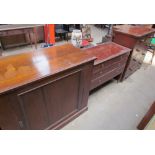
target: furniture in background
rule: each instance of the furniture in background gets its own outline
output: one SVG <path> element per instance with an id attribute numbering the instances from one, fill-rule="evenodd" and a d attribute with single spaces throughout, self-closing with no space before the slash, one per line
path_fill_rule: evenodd
<path id="1" fill-rule="evenodd" d="M 108 42 L 100 45 L 89 48 L 84 50 L 85 52 L 93 56 L 97 57 L 97 58 L 94 63 L 93 72 L 91 82 L 91 86 L 90 90 L 92 90 L 97 87 L 114 78 L 117 76 L 121 76 L 123 72 L 131 50 L 127 48 L 112 42 Z"/>
<path id="2" fill-rule="evenodd" d="M 82 113 L 87 110 L 87 105 L 89 93 L 91 79 L 91 75 L 95 58 L 70 44 L 64 44 L 66 45 L 52 47 L 43 49 L 41 51 L 24 53 L 3 58 L 1 58 L 0 81 L 0 129 L 59 129 L 70 121 L 78 116 Z"/>
<path id="3" fill-rule="evenodd" d="M 68 41 L 68 35 L 69 31 L 68 31 L 63 28 L 63 24 L 55 24 L 55 31 L 56 37 L 60 37 L 62 39 L 64 36 L 64 39 Z"/>
<path id="4" fill-rule="evenodd" d="M 1 50 L 5 50 L 7 48 L 14 47 L 22 45 L 30 44 L 35 43 L 35 48 L 37 48 L 37 42 L 43 40 L 44 40 L 44 34 L 43 25 L 25 24 L 15 24 L 13 25 L 1 25 L 0 28 L 0 36 Z"/>
<path id="5" fill-rule="evenodd" d="M 74 29 L 76 29 L 74 24 L 63 24 L 63 26 L 64 30 L 69 31 L 67 32 L 72 33 Z"/>
<path id="6" fill-rule="evenodd" d="M 142 26 L 123 25 L 122 25 L 117 26 L 113 27 L 113 42 L 117 43 L 121 45 L 129 48 L 132 49 L 131 53 L 128 60 L 125 70 L 122 76 L 121 80 L 123 80 L 130 76 L 133 73 L 140 68 L 142 64 L 147 51 L 147 47 L 145 44 L 147 38 L 151 36 L 155 33 L 155 29 L 151 28 L 149 28 Z"/>
<path id="7" fill-rule="evenodd" d="M 148 124 L 152 118 L 155 114 L 155 101 L 151 106 L 147 113 L 146 114 L 141 121 L 137 127 L 140 131 L 141 130 L 145 129 L 145 128 Z M 155 130 L 155 127 L 154 128 Z"/>
<path id="8" fill-rule="evenodd" d="M 151 61 L 151 65 L 153 63 L 153 59 L 155 55 L 155 37 L 153 36 L 154 37 L 150 37 L 146 40 L 146 44 L 148 48 L 148 51 L 151 52 L 152 56 Z"/>

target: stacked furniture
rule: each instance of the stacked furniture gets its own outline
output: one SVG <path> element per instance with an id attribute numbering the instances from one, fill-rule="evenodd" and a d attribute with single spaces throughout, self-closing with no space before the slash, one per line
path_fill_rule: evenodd
<path id="1" fill-rule="evenodd" d="M 91 86 L 90 90 L 94 89 L 95 88 L 112 79 L 117 76 L 121 76 L 123 72 L 131 50 L 127 48 L 112 42 L 106 42 L 108 43 L 101 44 L 101 45 L 86 49 L 85 48 L 85 52 L 97 58 L 94 63 L 93 72 L 91 80 Z"/>
<path id="2" fill-rule="evenodd" d="M 123 80 L 130 76 L 133 73 L 140 68 L 142 64 L 147 51 L 147 46 L 145 45 L 146 43 L 146 39 L 155 33 L 155 29 L 142 26 L 121 25 L 113 27 L 113 42 L 117 43 L 121 45 L 129 48 L 132 49 L 132 50 L 129 57 L 126 67 L 121 80 Z"/>
<path id="3" fill-rule="evenodd" d="M 25 53 L 12 56 L 4 57 L 0 58 L 0 125 L 0 129 L 59 129 L 67 123 L 78 116 L 82 113 L 87 110 L 87 105 L 89 93 L 91 79 L 91 75 L 95 58 L 79 49 L 74 47 L 70 44 L 65 44 L 67 45 L 53 47 L 40 50 L 42 51 Z"/>

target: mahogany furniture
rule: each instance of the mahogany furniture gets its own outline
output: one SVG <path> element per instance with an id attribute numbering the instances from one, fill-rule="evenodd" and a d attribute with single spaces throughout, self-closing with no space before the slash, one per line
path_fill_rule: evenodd
<path id="1" fill-rule="evenodd" d="M 141 122 L 139 124 L 137 128 L 140 130 L 143 130 L 149 122 L 155 113 L 155 102 L 154 102 L 147 113 L 146 114 L 143 118 Z"/>
<path id="2" fill-rule="evenodd" d="M 0 28 L 0 38 L 1 48 L 3 49 L 0 49 L 0 53 L 2 54 L 2 50 L 4 49 L 2 41 L 2 38 L 5 37 L 16 36 L 16 38 L 17 40 L 18 38 L 17 36 L 22 35 L 28 36 L 28 40 L 30 41 L 31 47 L 32 45 L 33 40 L 35 44 L 35 48 L 37 48 L 37 27 L 41 25 L 27 24 L 15 24 L 13 25 L 1 25 Z M 23 43 L 16 43 L 16 45 L 7 45 L 10 46 L 18 46 L 22 45 L 27 44 L 26 41 L 21 42 Z M 20 37 L 19 40 L 21 39 Z"/>
<path id="3" fill-rule="evenodd" d="M 86 49 L 85 52 L 90 54 L 93 56 L 97 57 L 97 58 L 94 63 L 92 79 L 91 80 L 91 90 L 114 78 L 115 77 L 122 74 L 127 61 L 129 55 L 131 50 L 127 48 L 112 42 L 108 42 L 91 48 Z"/>
<path id="4" fill-rule="evenodd" d="M 90 86 L 91 79 L 91 75 L 95 58 L 79 49 L 74 47 L 70 43 L 62 46 L 57 46 L 49 48 L 36 52 L 31 52 L 5 57 L 0 57 L 0 129 L 59 129 L 67 123 L 82 113 L 87 110 L 87 104 Z"/>
<path id="5" fill-rule="evenodd" d="M 154 33 L 155 33 L 155 29 L 146 27 L 144 26 L 138 26 L 124 25 L 121 25 L 113 27 L 113 42 L 117 43 L 121 45 L 132 49 L 132 51 L 130 55 L 122 77 L 121 80 L 123 80 L 130 76 L 133 73 L 140 68 L 142 64 L 147 51 L 147 46 L 146 48 L 145 43 L 146 39 Z"/>

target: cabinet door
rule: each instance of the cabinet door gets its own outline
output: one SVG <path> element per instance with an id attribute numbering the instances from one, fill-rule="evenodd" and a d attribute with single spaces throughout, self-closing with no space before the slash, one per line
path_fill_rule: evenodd
<path id="1" fill-rule="evenodd" d="M 47 127 L 48 125 L 48 118 L 46 109 L 45 104 L 42 88 L 40 86 L 39 88 L 35 88 L 22 93 L 18 95 L 19 103 L 20 103 L 24 118 L 25 122 L 26 129 L 35 129 L 33 130 L 39 129 L 43 129 Z"/>
<path id="2" fill-rule="evenodd" d="M 78 108 L 79 96 L 80 76 L 80 71 L 78 72 L 76 72 L 61 78 L 49 84 L 44 87 L 43 88 L 47 105 L 47 109 L 49 117 L 49 121 L 51 125 L 56 122 L 61 120 L 68 116 L 70 114 L 77 112 Z"/>
<path id="3" fill-rule="evenodd" d="M 61 76 L 60 78 L 52 79 L 45 80 L 45 82 L 41 84 L 38 83 L 38 86 L 33 87 L 33 85 L 30 87 L 33 89 L 29 89 L 22 93 L 18 95 L 18 99 L 22 109 L 24 117 L 26 129 L 45 129 L 53 125 L 53 124 L 63 120 L 70 115 L 78 111 L 79 95 L 80 80 L 81 74 L 81 70 L 72 73 L 66 74 Z"/>
<path id="4" fill-rule="evenodd" d="M 16 114 L 11 105 L 14 103 L 10 103 L 9 98 L 8 96 L 0 96 L 0 127 L 1 131 L 2 129 L 6 130 L 19 129 L 20 129 L 18 118 Z"/>

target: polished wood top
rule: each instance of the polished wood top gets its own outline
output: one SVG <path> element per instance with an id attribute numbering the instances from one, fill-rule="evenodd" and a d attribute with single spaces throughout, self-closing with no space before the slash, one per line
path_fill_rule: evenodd
<path id="1" fill-rule="evenodd" d="M 139 26 L 125 25 L 120 25 L 118 26 L 114 26 L 113 28 L 114 32 L 121 33 L 132 36 L 137 38 L 142 37 L 143 37 L 152 33 L 155 33 L 155 29 L 146 27 L 144 26 Z"/>
<path id="2" fill-rule="evenodd" d="M 26 84 L 43 78 L 66 70 L 71 68 L 82 64 L 93 60 L 96 58 L 84 52 L 80 49 L 76 48 L 70 44 L 64 44 L 66 45 L 52 47 L 50 48 L 43 49 L 39 51 L 35 51 L 16 55 L 12 56 L 2 57 L 0 59 L 0 93 L 3 93 L 7 91 L 18 87 Z"/>
<path id="3" fill-rule="evenodd" d="M 86 49 L 85 52 L 92 55 L 93 56 L 95 56 L 97 58 L 94 63 L 95 65 L 108 60 L 120 55 L 125 54 L 123 53 L 129 52 L 132 50 L 130 49 L 125 47 L 117 44 L 113 42 L 106 42 L 108 43 L 104 43 L 100 45 L 90 48 Z"/>

